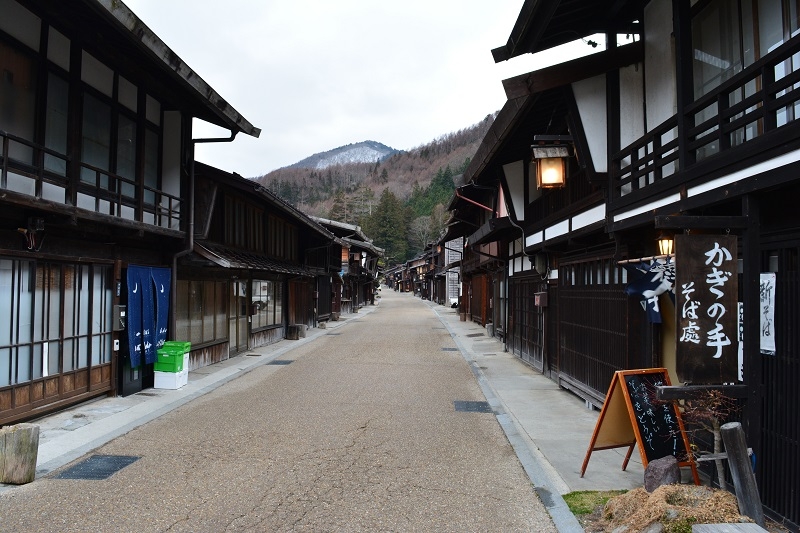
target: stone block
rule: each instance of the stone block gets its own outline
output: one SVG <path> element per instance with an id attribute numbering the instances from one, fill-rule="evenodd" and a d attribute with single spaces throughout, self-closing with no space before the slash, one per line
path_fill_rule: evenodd
<path id="1" fill-rule="evenodd" d="M 649 462 L 644 473 L 644 486 L 647 492 L 652 492 L 661 485 L 675 484 L 680 483 L 681 477 L 678 465 L 677 460 L 674 456 L 667 456 L 662 458 Z"/>
<path id="2" fill-rule="evenodd" d="M 301 333 L 301 325 L 296 324 L 292 324 L 287 326 L 286 337 L 284 337 L 288 340 L 299 340 Z"/>

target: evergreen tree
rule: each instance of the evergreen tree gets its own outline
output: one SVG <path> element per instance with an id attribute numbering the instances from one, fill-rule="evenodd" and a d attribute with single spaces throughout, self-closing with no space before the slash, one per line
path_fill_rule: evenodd
<path id="1" fill-rule="evenodd" d="M 398 198 L 387 188 L 382 193 L 372 215 L 365 218 L 362 227 L 366 235 L 374 240 L 375 245 L 384 249 L 390 263 L 404 262 L 407 258 L 408 250 L 407 237 L 407 220 L 406 211 Z"/>
<path id="2" fill-rule="evenodd" d="M 453 172 L 448 164 L 444 169 L 440 168 L 427 188 L 423 189 L 415 182 L 411 195 L 407 203 L 415 218 L 422 216 L 431 216 L 434 206 L 448 203 L 455 189 L 453 178 Z"/>
<path id="3" fill-rule="evenodd" d="M 338 189 L 334 196 L 334 201 L 329 213 L 328 218 L 335 221 L 342 222 L 347 222 L 345 221 L 347 214 L 347 200 L 344 191 Z"/>
<path id="4" fill-rule="evenodd" d="M 350 203 L 351 207 L 350 211 L 352 215 L 353 224 L 360 225 L 365 218 L 371 215 L 374 207 L 374 191 L 365 185 L 362 184 L 353 195 Z"/>
<path id="5" fill-rule="evenodd" d="M 438 240 L 444 232 L 446 230 L 447 224 L 450 214 L 447 210 L 444 204 L 437 204 L 433 209 L 430 218 L 430 234 L 432 240 Z"/>

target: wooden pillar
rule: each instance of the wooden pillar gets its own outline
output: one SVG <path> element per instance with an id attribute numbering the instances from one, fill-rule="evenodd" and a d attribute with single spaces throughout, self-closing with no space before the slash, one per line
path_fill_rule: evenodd
<path id="1" fill-rule="evenodd" d="M 731 472 L 740 513 L 751 518 L 759 525 L 764 527 L 765 521 L 763 510 L 759 495 L 755 477 L 748 455 L 744 432 L 740 423 L 732 421 L 721 426 L 721 433 L 727 455 L 729 467 Z"/>
<path id="2" fill-rule="evenodd" d="M 753 195 L 745 195 L 742 200 L 742 214 L 748 219 L 748 225 L 742 236 L 743 282 L 742 292 L 743 298 L 744 339 L 743 346 L 743 377 L 749 393 L 744 408 L 743 422 L 750 445 L 758 457 L 761 453 L 761 418 L 763 399 L 763 378 L 762 357 L 760 351 L 760 303 L 759 284 L 761 268 L 760 231 L 760 213 L 758 200 Z"/>
<path id="3" fill-rule="evenodd" d="M 24 484 L 34 481 L 38 455 L 39 433 L 39 426 L 31 424 L 18 424 L 0 429 L 0 482 L 11 484 Z"/>
<path id="4" fill-rule="evenodd" d="M 677 103 L 679 169 L 687 169 L 695 160 L 695 153 L 689 150 L 688 145 L 690 140 L 687 135 L 688 130 L 694 126 L 694 117 L 687 115 L 684 111 L 688 105 L 694 101 L 693 60 L 691 17 L 691 5 L 690 0 L 678 0 L 673 2 L 673 34 L 675 38 L 675 48 Z"/>

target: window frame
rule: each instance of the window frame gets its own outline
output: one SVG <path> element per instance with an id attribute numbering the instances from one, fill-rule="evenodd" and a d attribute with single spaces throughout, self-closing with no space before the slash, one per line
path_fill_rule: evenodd
<path id="1" fill-rule="evenodd" d="M 283 287 L 284 283 L 283 280 L 273 279 L 253 279 L 251 282 L 251 332 L 258 332 L 283 326 Z M 262 292 L 265 287 L 268 287 L 267 300 L 263 299 L 264 293 Z"/>
<path id="2" fill-rule="evenodd" d="M 176 285 L 176 307 L 175 311 L 176 331 L 176 337 L 191 342 L 193 349 L 229 341 L 229 331 L 228 327 L 229 311 L 228 307 L 230 286 L 228 279 L 209 279 L 189 278 L 187 279 L 178 279 Z M 206 301 L 208 294 L 212 294 L 215 301 L 210 304 Z M 209 304 L 213 308 L 210 314 L 206 310 Z M 199 338 L 195 332 L 200 332 Z M 207 284 L 213 285 L 210 289 Z M 210 336 L 205 335 L 210 332 Z"/>
<path id="3" fill-rule="evenodd" d="M 110 364 L 113 358 L 112 344 L 113 332 L 113 264 L 60 261 L 42 261 L 4 256 L 0 261 L 3 267 L 0 271 L 3 286 L 9 287 L 10 298 L 3 298 L 11 304 L 11 321 L 2 324 L 0 352 L 0 388 L 27 383 L 53 376 Z"/>

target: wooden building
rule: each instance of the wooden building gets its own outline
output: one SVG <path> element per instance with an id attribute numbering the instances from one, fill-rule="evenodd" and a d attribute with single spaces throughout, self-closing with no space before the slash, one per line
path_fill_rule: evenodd
<path id="1" fill-rule="evenodd" d="M 195 163 L 195 224 L 191 252 L 179 256 L 177 264 L 177 282 L 175 286 L 175 323 L 171 329 L 176 338 L 192 342 L 190 369 L 213 364 L 254 348 L 279 341 L 290 335 L 304 335 L 305 330 L 329 319 L 332 302 L 330 277 L 337 275 L 340 247 L 331 233 L 257 183 L 200 163 Z"/>
<path id="2" fill-rule="evenodd" d="M 509 234 L 511 227 L 501 191 L 496 184 L 487 186 L 466 178 L 468 183 L 457 187 L 448 209 L 452 212 L 448 227 L 439 244 L 445 244 L 452 241 L 463 242 L 458 268 L 462 287 L 460 297 L 460 312 L 465 315 L 465 319 L 476 322 L 490 330 L 490 335 L 504 336 L 505 332 L 506 252 L 499 239 L 501 235 Z"/>
<path id="3" fill-rule="evenodd" d="M 448 241 L 444 239 L 444 233 L 440 241 L 428 243 L 425 249 L 424 255 L 427 265 L 425 276 L 426 291 L 430 296 L 430 300 L 441 305 L 457 305 L 460 294 L 460 282 L 459 277 L 461 260 L 463 253 L 463 239 L 459 238 Z"/>
<path id="4" fill-rule="evenodd" d="M 374 245 L 359 226 L 317 217 L 311 218 L 334 235 L 340 244 L 341 258 L 336 264 L 340 266 L 338 279 L 334 279 L 333 290 L 333 298 L 339 302 L 337 312 L 354 313 L 364 306 L 375 304 L 375 298 L 378 288 L 378 261 L 384 254 L 384 250 Z"/>
<path id="5" fill-rule="evenodd" d="M 30 418 L 101 395 L 133 392 L 152 385 L 155 351 L 167 340 L 192 341 L 191 368 L 209 364 L 284 337 L 290 329 L 304 330 L 331 313 L 330 280 L 339 269 L 340 246 L 332 234 L 255 183 L 194 161 L 196 143 L 233 141 L 238 132 L 257 137 L 260 133 L 183 62 L 122 3 L 103 0 L 45 2 L 34 0 L 0 0 L 0 306 L 10 311 L 0 323 L 0 425 Z M 228 138 L 193 139 L 192 122 L 196 117 L 229 130 Z"/>
<path id="6" fill-rule="evenodd" d="M 395 291 L 402 291 L 402 280 L 404 269 L 404 265 L 400 264 L 397 264 L 386 268 L 383 274 L 383 281 L 386 286 L 393 289 Z"/>
<path id="7" fill-rule="evenodd" d="M 503 81 L 508 99 L 465 174 L 455 212 L 476 209 L 461 230 L 472 253 L 488 259 L 482 245 L 497 244 L 498 282 L 507 285 L 506 343 L 510 351 L 595 405 L 601 404 L 614 370 L 666 366 L 674 383 L 740 383 L 744 391 L 742 421 L 757 459 L 756 472 L 765 512 L 796 530 L 800 521 L 800 423 L 790 407 L 800 403 L 798 338 L 800 218 L 794 205 L 800 185 L 800 127 L 796 121 L 799 37 L 796 5 L 789 1 L 680 0 L 564 1 L 526 0 L 506 44 L 492 51 L 497 62 L 567 44 L 590 47 L 606 40 L 597 53 Z M 698 303 L 687 297 L 694 285 L 725 286 L 732 303 L 709 305 L 705 316 L 692 316 Z M 660 287 L 637 290 L 640 275 L 631 266 L 649 270 Z M 471 275 L 473 294 L 481 274 L 464 251 L 464 279 Z M 471 318 L 482 321 L 487 307 L 472 297 Z M 674 250 L 659 251 L 657 239 L 674 237 Z M 692 275 L 692 263 L 714 269 L 706 276 Z M 698 328 L 693 320 L 716 319 L 716 328 Z M 547 171 L 560 169 L 566 181 L 551 180 Z"/>

